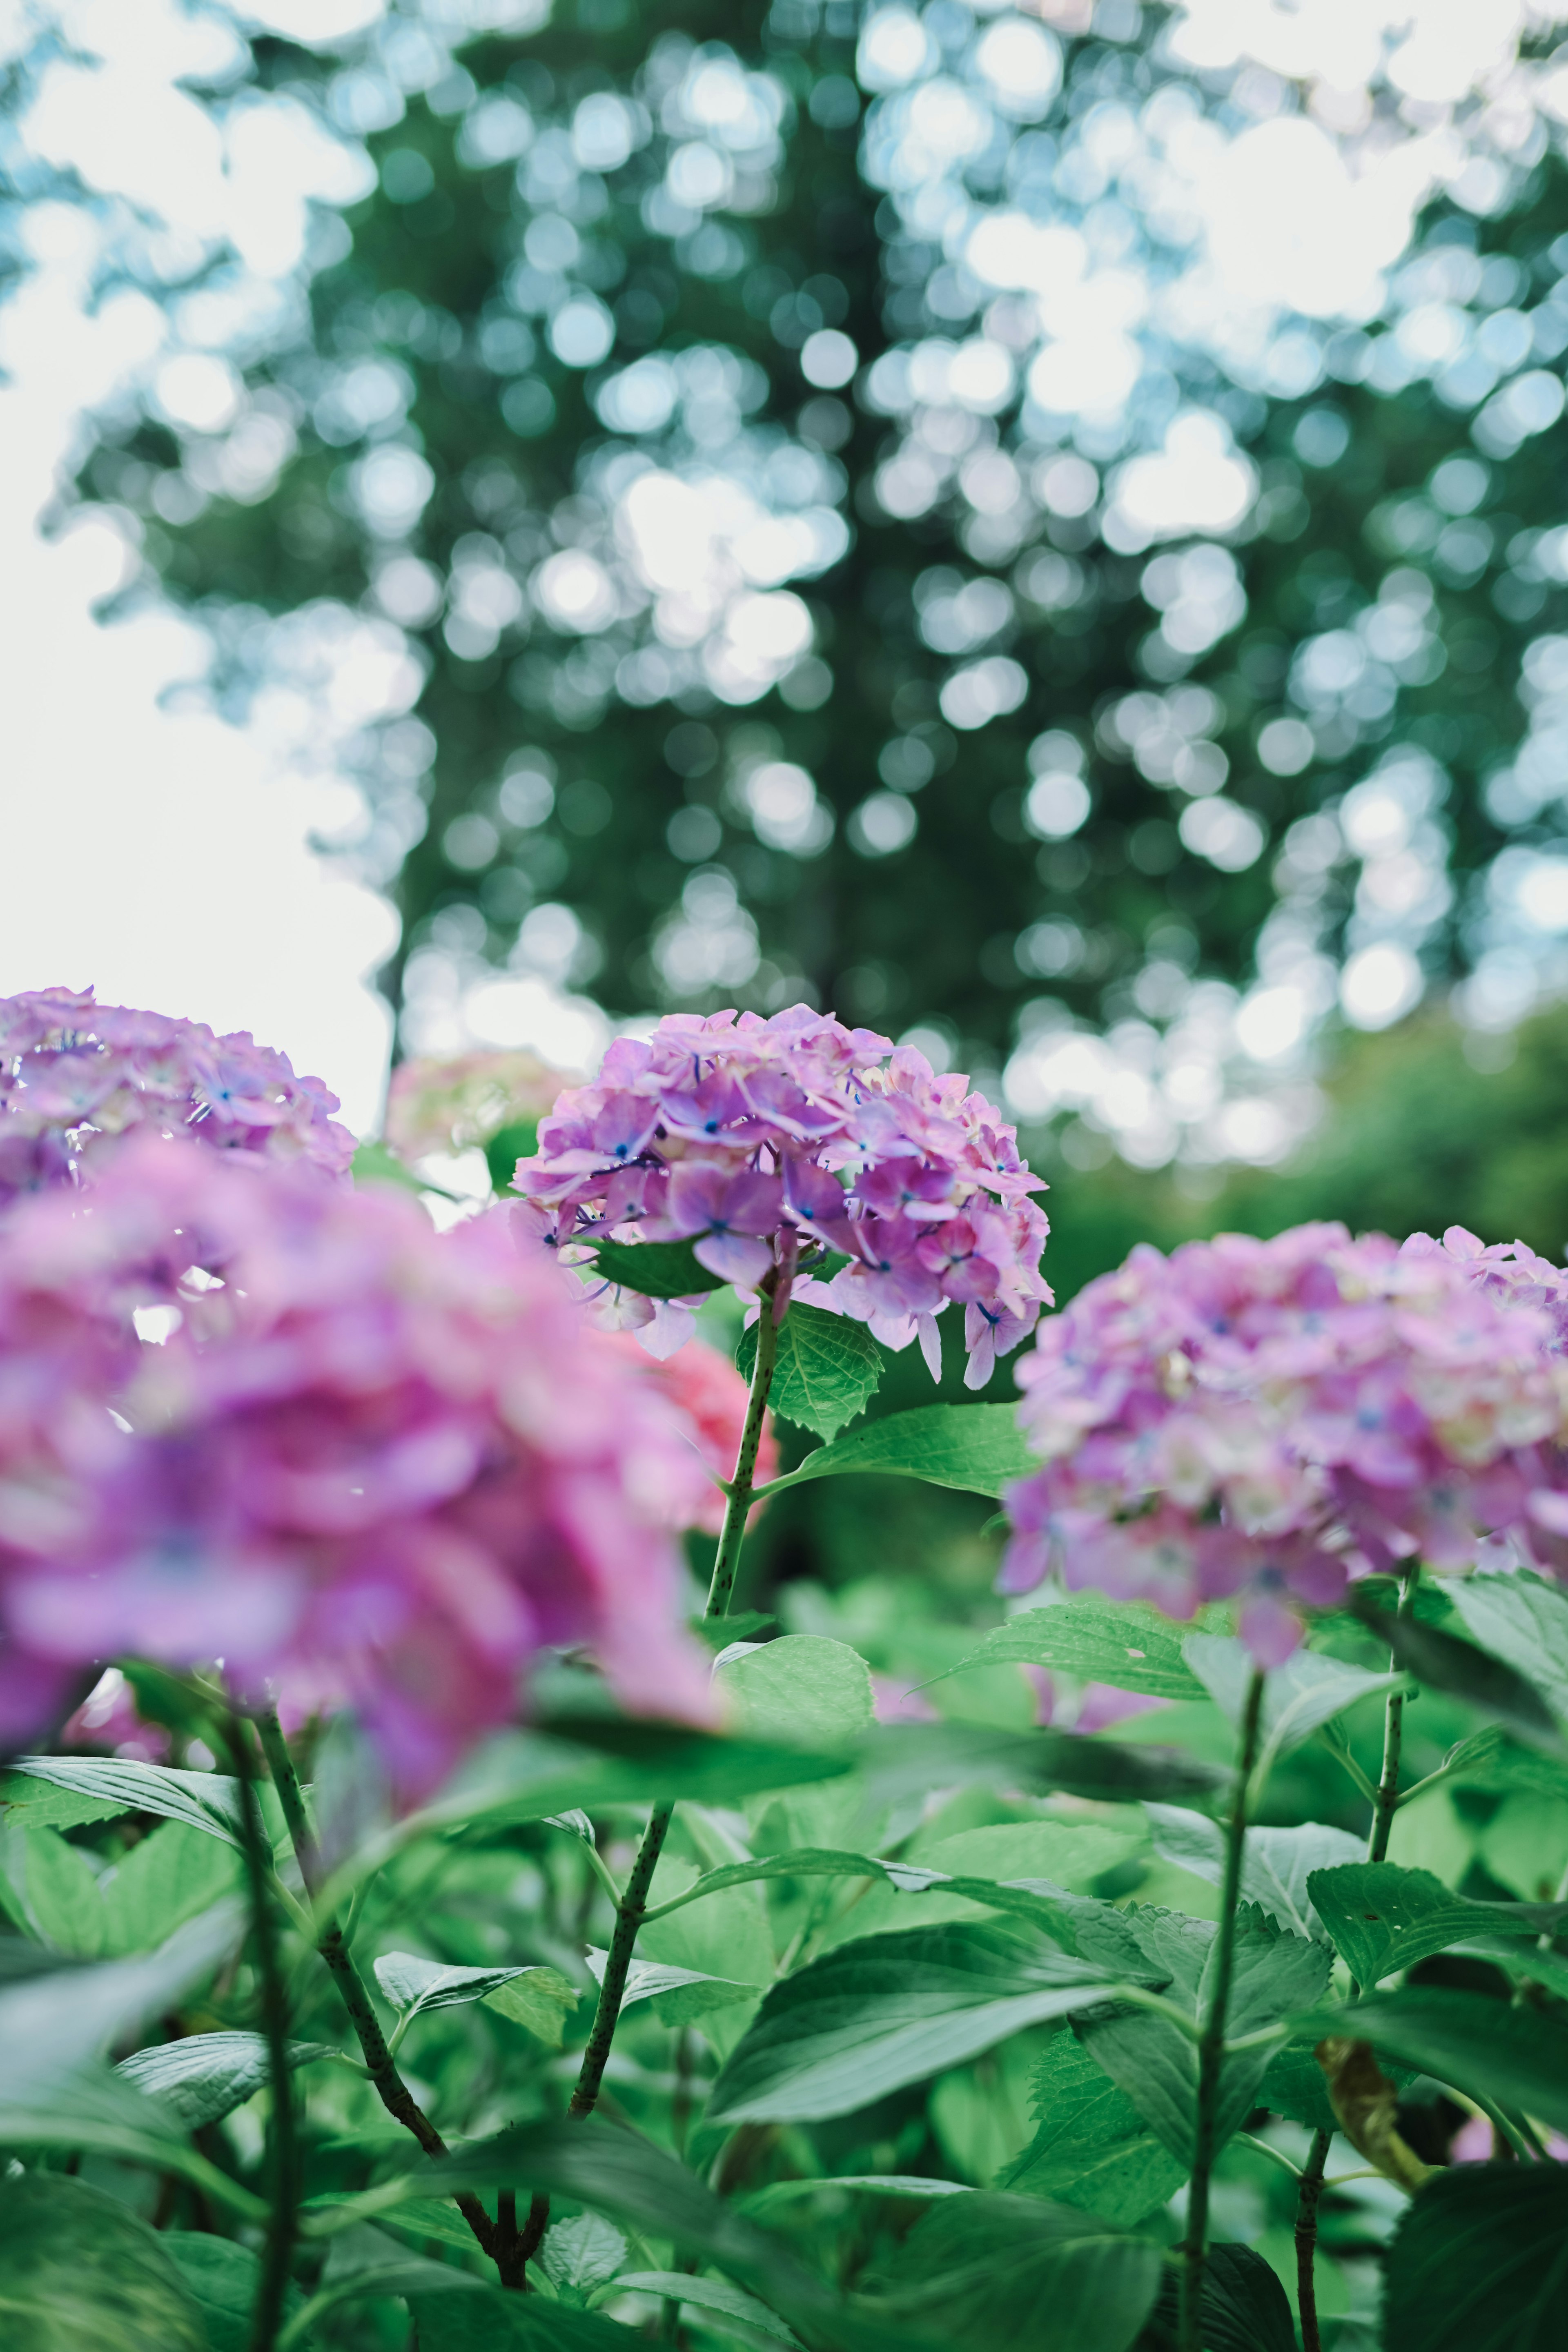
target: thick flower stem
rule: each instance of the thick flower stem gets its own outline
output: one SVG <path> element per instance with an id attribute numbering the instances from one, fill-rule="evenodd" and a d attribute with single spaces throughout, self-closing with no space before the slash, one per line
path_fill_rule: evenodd
<path id="1" fill-rule="evenodd" d="M 1202 2300 L 1206 2264 L 1210 2181 L 1217 2149 L 1217 2129 L 1228 2000 L 1234 1968 L 1235 1927 L 1245 1843 L 1247 1795 L 1257 1756 L 1266 1675 L 1260 1668 L 1253 1672 L 1245 1706 L 1231 1817 L 1227 1830 L 1219 1918 L 1215 1938 L 1214 1986 L 1199 2042 L 1194 2165 L 1189 2190 L 1187 2230 L 1182 2274 L 1178 2352 L 1202 2352 Z"/>
<path id="2" fill-rule="evenodd" d="M 628 1973 L 654 1874 L 672 1822 L 673 1802 L 655 1805 L 616 1910 L 616 1917 L 591 2030 L 567 2112 L 574 2118 L 589 2116 L 596 2105 L 623 2003 Z M 776 1359 L 778 1328 L 788 1302 L 777 1295 L 777 1275 L 769 1275 L 761 1286 L 762 1305 L 747 1410 L 717 1549 L 704 1617 L 707 1622 L 725 1617 L 732 1596 L 753 1492 L 754 1475 Z M 549 2215 L 549 2199 L 535 2196 L 526 2223 L 506 2250 L 505 2265 L 519 2276 L 542 2240 Z"/>
<path id="3" fill-rule="evenodd" d="M 1318 2210 L 1332 2134 L 1321 2128 L 1315 2132 L 1307 2163 L 1300 2179 L 1295 2231 L 1299 2312 L 1304 2352 L 1322 2352 L 1315 2297 L 1315 2254 L 1318 2233 Z"/>
<path id="4" fill-rule="evenodd" d="M 330 1916 L 317 1922 L 317 1949 L 338 1985 L 373 2084 L 388 2113 L 415 2137 L 426 2154 L 437 2158 L 448 2153 L 446 2142 L 415 2099 L 394 2063 L 366 1983 L 352 1956 L 339 1922 Z M 320 1855 L 295 1768 L 274 1706 L 259 1710 L 257 1719 L 260 1738 L 307 1892 L 313 1896 L 322 1875 Z M 465 2192 L 454 2199 L 481 2249 L 493 2259 L 497 2257 L 496 2228 L 477 2198 Z"/>
<path id="5" fill-rule="evenodd" d="M 271 2094 L 269 2210 L 250 2333 L 250 2352 L 271 2352 L 283 2320 L 297 2231 L 300 2179 L 289 2046 L 289 2005 L 279 1948 L 273 1905 L 271 1853 L 257 1792 L 255 1758 L 247 1723 L 237 1717 L 232 1721 L 230 1740 L 241 1789 L 244 1851 L 251 1898 L 253 1943 L 260 1984 L 262 2025 L 267 2045 Z"/>

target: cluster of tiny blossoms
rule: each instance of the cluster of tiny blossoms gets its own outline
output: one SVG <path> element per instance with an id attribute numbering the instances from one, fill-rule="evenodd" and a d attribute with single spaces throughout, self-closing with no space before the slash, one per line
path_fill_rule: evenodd
<path id="1" fill-rule="evenodd" d="M 859 1319 L 894 1349 L 918 1338 L 934 1375 L 941 1364 L 936 1317 L 952 1302 L 963 1307 L 970 1386 L 984 1386 L 995 1360 L 1027 1336 L 1050 1294 L 1037 1271 L 1048 1224 L 1028 1194 L 1042 1183 L 1019 1160 L 1014 1131 L 961 1076 L 937 1076 L 921 1054 L 799 1006 L 765 1020 L 755 1014 L 668 1015 L 648 1040 L 617 1040 L 594 1085 L 566 1091 L 540 1128 L 538 1154 L 520 1163 L 515 1182 L 528 1202 L 521 1216 L 554 1248 L 607 1234 L 628 1240 L 692 1240 L 699 1262 L 720 1277 L 753 1290 L 776 1265 L 788 1272 L 802 1244 L 818 1244 L 847 1261 L 826 1281 L 796 1281 L 792 1296 Z M 688 1336 L 690 1316 L 638 1302 L 628 1308 L 658 1351 L 668 1352 Z"/>
<path id="2" fill-rule="evenodd" d="M 286 1056 L 256 1045 L 247 1032 L 220 1037 L 204 1025 L 148 1012 L 95 1004 L 92 992 L 55 988 L 0 1000 L 0 1207 L 19 1196 L 93 1173 L 125 1130 L 150 1126 L 161 1133 L 187 1133 L 212 1146 L 276 1161 L 303 1160 L 335 1177 L 347 1171 L 353 1150 L 353 1137 L 331 1118 L 340 1102 L 317 1078 L 297 1076 Z"/>
<path id="3" fill-rule="evenodd" d="M 1163 1255 L 1142 1246 L 1042 1328 L 1036 1349 L 1018 1366 L 1022 1427 L 1046 1465 L 1005 1497 L 1014 1529 L 1002 1579 L 1008 1591 L 1030 1590 L 1055 1566 L 1068 1585 L 1150 1600 L 1180 1619 L 1208 1599 L 1243 1594 L 1242 1633 L 1263 1663 L 1278 1663 L 1300 1639 L 1290 1599 L 1319 1606 L 1338 1599 L 1347 1579 L 1418 1558 L 1439 1570 L 1471 1566 L 1494 1537 L 1517 1531 L 1532 1487 L 1549 1483 L 1545 1454 L 1562 1422 L 1564 1376 L 1542 1290 L 1563 1309 L 1564 1277 L 1526 1253 L 1487 1252 L 1470 1236 L 1352 1239 L 1341 1225 L 1317 1223 L 1264 1241 L 1232 1234 Z"/>
<path id="4" fill-rule="evenodd" d="M 60 1716 L 89 1664 L 133 1653 L 181 1667 L 216 1659 L 244 1695 L 277 1684 L 293 1714 L 349 1703 L 377 1738 L 405 1796 L 431 1787 L 478 1736 L 515 1717 L 524 1670 L 543 1645 L 586 1646 L 628 1705 L 666 1714 L 704 1712 L 706 1677 L 680 1627 L 681 1570 L 671 1532 L 703 1513 L 710 1484 L 683 1418 L 590 1327 L 557 1267 L 519 1250 L 502 1210 L 437 1234 L 417 1204 L 394 1191 L 324 1184 L 313 1171 L 262 1166 L 147 1135 L 132 1139 L 91 1187 L 50 1191 L 12 1210 L 0 1248 L 0 1740 L 35 1737 Z"/>

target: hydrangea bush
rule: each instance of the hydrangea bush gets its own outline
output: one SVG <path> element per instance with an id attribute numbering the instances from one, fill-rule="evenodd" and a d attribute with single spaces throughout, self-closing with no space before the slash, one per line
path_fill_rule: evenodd
<path id="1" fill-rule="evenodd" d="M 1545 2352 L 1561 2341 L 1568 2155 L 1568 1276 L 1520 1245 L 1319 1227 L 1146 1250 L 1042 1320 L 1044 1220 L 1013 1134 L 960 1077 L 815 1013 L 662 1022 L 545 1115 L 510 1200 L 434 1221 L 417 1198 L 419 1150 L 510 1138 L 521 1078 L 472 1064 L 403 1082 L 396 1152 L 348 1161 L 328 1096 L 250 1044 L 51 992 L 1 1005 L 0 1234 L 0 2300 L 25 2350 L 608 2352 L 638 2340 L 837 2351 Z M 771 1496 L 826 1478 L 921 1480 L 984 1499 L 998 1594 L 966 1618 L 874 1555 L 848 1590 L 747 1588 L 744 1535 Z M 940 1384 L 933 1402 L 883 1410 L 882 1371 L 916 1339 Z M 942 1361 L 946 1307 L 963 1307 L 963 1347 Z"/>

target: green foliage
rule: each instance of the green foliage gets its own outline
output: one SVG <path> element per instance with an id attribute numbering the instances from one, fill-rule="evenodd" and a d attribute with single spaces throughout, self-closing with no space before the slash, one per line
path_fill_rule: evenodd
<path id="1" fill-rule="evenodd" d="M 831 1442 L 844 1425 L 863 1412 L 881 1382 L 882 1355 L 865 1325 L 797 1302 L 792 1306 L 777 1334 L 777 1352 L 770 1401 L 774 1413 Z M 757 1349 L 754 1325 L 743 1334 L 735 1360 L 749 1381 Z"/>
<path id="2" fill-rule="evenodd" d="M 217 2032 L 192 2035 L 161 2045 L 150 2045 L 121 2062 L 116 2074 L 138 2091 L 163 2101 L 192 2132 L 216 2121 L 252 2096 L 270 2079 L 268 2049 L 262 2034 L 241 2032 Z M 333 2044 L 293 2042 L 288 2046 L 290 2066 L 299 2067 L 340 2055 Z"/>
<path id="3" fill-rule="evenodd" d="M 938 2202 L 917 2225 L 901 2251 L 897 2277 L 885 2290 L 881 2306 L 963 2352 L 1029 2352 L 1044 2339 L 1091 2352 L 1128 2352 L 1152 2305 L 1162 2272 L 1159 2248 L 1093 2221 L 1076 2208 L 1000 2195 L 973 2195 Z"/>
<path id="4" fill-rule="evenodd" d="M 0 2335 L 10 2352 L 208 2352 L 201 2311 L 174 2263 L 153 2231 L 119 2201 L 78 2180 L 45 2174 L 21 2174 L 0 2182 Z"/>
<path id="5" fill-rule="evenodd" d="M 1322 1937 L 1325 1927 L 1317 1910 L 1310 1875 L 1359 1861 L 1363 1842 L 1332 1827 L 1313 1823 L 1294 1828 L 1254 1829 L 1246 1832 L 1240 1878 L 1240 1893 L 1279 1926 L 1300 1937 Z M 1224 1883 L 1224 1836 L 1217 1823 L 1177 1807 L 1146 1806 L 1157 1853 L 1216 1886 Z M 1337 1933 L 1332 1939 L 1344 1948 Z"/>
<path id="6" fill-rule="evenodd" d="M 1080 1679 L 1165 1699 L 1198 1699 L 1205 1686 L 1184 1660 L 1181 1643 L 1152 1612 L 1116 1610 L 1099 1601 L 1079 1598 L 1048 1609 L 1028 1611 L 1006 1620 L 949 1672 L 1000 1663 L 1027 1663 Z"/>
<path id="7" fill-rule="evenodd" d="M 1389 2254 L 1383 2337 L 1384 2352 L 1552 2352 L 1562 2340 L 1564 2308 L 1568 2306 L 1568 2176 L 1561 2165 L 1491 2165 L 1438 2174 L 1413 2200 L 1395 2234 Z"/>
<path id="8" fill-rule="evenodd" d="M 943 1405 L 940 1403 L 887 1416 L 812 1452 L 786 1477 L 773 1481 L 769 1491 L 854 1471 L 919 1478 L 925 1483 L 997 1496 L 1009 1481 L 1025 1475 L 1033 1464 L 1017 1425 L 1014 1405 Z"/>
<path id="9" fill-rule="evenodd" d="M 1038 2126 L 1034 2139 L 1003 2176 L 1002 2187 L 1079 2207 L 1122 2228 L 1134 2226 L 1168 2200 L 1185 2177 L 1185 2168 L 1148 2128 L 1131 2100 L 1113 2083 L 1071 2031 L 1064 2028 L 1053 2035 L 1037 2068 L 1032 2087 Z"/>
<path id="10" fill-rule="evenodd" d="M 254 2251 L 231 2240 L 203 2232 L 168 2230 L 161 2241 L 200 2316 L 206 2352 L 249 2352 L 252 2315 L 260 2272 L 259 2258 Z M 288 2319 L 298 2316 L 305 2299 L 298 2288 L 291 2286 L 284 2306 Z"/>
<path id="11" fill-rule="evenodd" d="M 626 1244 L 606 1240 L 597 1244 L 594 1261 L 597 1273 L 608 1281 L 648 1297 L 669 1299 L 723 1289 L 726 1280 L 699 1263 L 691 1242 Z"/>
<path id="12" fill-rule="evenodd" d="M 1366 1990 L 1427 1958 L 1479 1937 L 1534 1936 L 1554 1933 L 1568 1916 L 1568 1904 L 1535 1905 L 1476 1902 L 1454 1895 L 1430 1872 L 1399 1868 L 1392 1864 L 1356 1864 L 1313 1871 L 1310 1890 L 1338 1949 L 1360 1984 Z"/>
<path id="13" fill-rule="evenodd" d="M 1276 2272 L 1258 2252 L 1247 2246 L 1220 2242 L 1211 2247 L 1202 2301 L 1202 2336 L 1205 2352 L 1295 2352 L 1295 2333 L 1289 2304 Z M 1177 2301 L 1174 2273 L 1168 2273 L 1157 2311 L 1135 2352 L 1174 2352 Z"/>

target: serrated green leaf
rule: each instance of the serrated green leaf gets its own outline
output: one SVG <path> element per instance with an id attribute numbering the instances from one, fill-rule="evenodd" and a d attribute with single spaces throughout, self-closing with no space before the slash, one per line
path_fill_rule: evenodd
<path id="1" fill-rule="evenodd" d="M 1568 2168 L 1560 2164 L 1500 2163 L 1441 2170 L 1414 2197 L 1388 2251 L 1382 2340 L 1386 2352 L 1561 2352 L 1568 2307 Z"/>
<path id="2" fill-rule="evenodd" d="M 626 2241 L 620 2231 L 598 2215 L 585 2214 L 552 2224 L 547 2231 L 537 2259 L 545 2275 L 557 2288 L 569 2287 L 585 2294 L 615 2277 L 626 2258 Z"/>
<path id="3" fill-rule="evenodd" d="M 1456 1579 L 1445 1586 L 1446 1597 L 1473 1641 L 1484 1651 L 1507 1664 L 1540 1691 L 1560 1719 L 1568 1720 L 1568 1597 L 1552 1582 L 1522 1569 L 1513 1573 Z"/>
<path id="4" fill-rule="evenodd" d="M 1163 2144 L 1185 2168 L 1192 2165 L 1196 2113 L 1197 2045 L 1170 2020 L 1146 2011 L 1121 2011 L 1083 2020 L 1079 2029 L 1090 2055 L 1124 2091 Z M 1325 1946 L 1282 1931 L 1253 1905 L 1243 1905 L 1237 1913 L 1227 2035 L 1237 2040 L 1260 2031 L 1322 1996 L 1328 1986 L 1332 1958 Z M 1218 1951 L 1215 1925 L 1134 1906 L 1125 1916 L 1153 1965 L 1163 1965 L 1172 1972 L 1168 1996 L 1195 2019 L 1205 2013 Z M 1220 2147 L 1239 2128 L 1256 2097 L 1273 2050 L 1265 2046 L 1228 2053 L 1222 2068 L 1217 2127 Z"/>
<path id="5" fill-rule="evenodd" d="M 964 2198 L 941 2200 L 922 2218 L 901 2245 L 897 2271 L 873 2306 L 887 2317 L 910 2319 L 959 2352 L 1035 2352 L 1047 2340 L 1092 2352 L 1129 2352 L 1153 2303 L 1163 2270 L 1160 2248 L 1150 2241 L 1130 2238 L 1074 2208 L 1001 2194 L 974 2192 Z"/>
<path id="6" fill-rule="evenodd" d="M 1310 1883 L 1312 1898 L 1352 1977 L 1366 1990 L 1423 1959 L 1476 1936 L 1514 1936 L 1524 1937 L 1556 1932 L 1568 1916 L 1568 1906 L 1477 1902 L 1453 1895 L 1432 1873 L 1389 1864 L 1358 1862 L 1314 1872 Z"/>
<path id="7" fill-rule="evenodd" d="M 115 2074 L 142 2095 L 163 2100 L 188 2130 L 195 2130 L 230 2113 L 271 2079 L 267 2040 L 257 2032 L 225 2031 L 194 2035 L 139 2051 L 118 2064 Z M 333 2045 L 295 2042 L 288 2045 L 291 2069 L 340 2056 Z"/>
<path id="8" fill-rule="evenodd" d="M 1106 2074 L 1069 2029 L 1053 2034 L 1033 2074 L 1031 2102 L 1039 2123 L 1034 2139 L 997 2181 L 999 2188 L 1076 2206 L 1118 2226 L 1131 2227 L 1169 2200 L 1185 2176 L 1184 2168 L 1147 2126 L 1131 2099 Z"/>
<path id="9" fill-rule="evenodd" d="M 873 1722 L 873 1697 L 869 1669 L 858 1653 L 845 1643 L 816 1635 L 787 1635 L 734 1655 L 721 1655 L 713 1672 L 714 1687 L 745 1735 L 762 1740 L 821 1748 L 841 1748 L 864 1736 Z"/>
<path id="10" fill-rule="evenodd" d="M 772 1987 L 752 2026 L 722 2070 L 710 2093 L 709 2118 L 720 2123 L 808 2120 L 851 2113 L 905 2085 L 966 2062 L 1021 2028 L 1083 2008 L 1109 1980 L 1105 1969 L 1024 1934 L 981 1922 L 879 1936 L 844 1945 Z"/>
<path id="11" fill-rule="evenodd" d="M 599 1276 L 612 1284 L 647 1297 L 669 1300 L 725 1288 L 726 1279 L 699 1263 L 690 1241 L 626 1244 L 606 1239 L 595 1244 L 595 1267 Z"/>
<path id="12" fill-rule="evenodd" d="M 158 2236 L 122 2202 L 79 2180 L 53 2174 L 28 2171 L 0 2180 L 0 2334 L 10 2352 L 209 2352 L 199 2307 Z"/>
<path id="13" fill-rule="evenodd" d="M 119 1798 L 58 1788 L 29 1773 L 9 1769 L 0 1775 L 0 1801 L 7 1810 L 3 1819 L 6 1825 L 32 1829 L 48 1828 L 62 1830 L 114 1818 L 129 1810 Z"/>
<path id="14" fill-rule="evenodd" d="M 1391 1992 L 1374 1994 L 1338 2011 L 1321 2010 L 1291 2021 L 1301 2038 L 1331 2035 L 1358 2039 L 1462 2092 L 1517 2107 L 1556 2130 L 1568 2132 L 1568 2026 L 1557 2013 L 1515 2007 L 1482 1993 L 1411 1985 Z"/>
<path id="15" fill-rule="evenodd" d="M 1179 1638 L 1152 1616 L 1128 1607 L 1113 1608 L 1091 1600 L 1077 1599 L 1018 1614 L 991 1632 L 948 1673 L 1006 1663 L 1023 1663 L 1135 1693 L 1174 1700 L 1203 1699 L 1205 1688 L 1184 1659 Z"/>
<path id="16" fill-rule="evenodd" d="M 12 1770 L 106 1805 L 110 1812 L 148 1812 L 184 1822 L 243 1851 L 241 1799 L 238 1783 L 232 1778 L 154 1765 L 126 1759 L 26 1757 L 16 1759 Z"/>
<path id="17" fill-rule="evenodd" d="M 850 1318 L 797 1303 L 790 1307 L 777 1335 L 777 1355 L 769 1402 L 775 1413 L 832 1442 L 840 1429 L 864 1411 L 880 1383 L 883 1359 L 867 1327 Z M 742 1336 L 735 1361 L 749 1381 L 755 1359 L 757 1331 L 753 1324 Z"/>
<path id="18" fill-rule="evenodd" d="M 1246 1832 L 1240 1893 L 1296 1936 L 1319 1937 L 1325 1931 L 1312 1904 L 1308 1883 L 1310 1872 L 1361 1860 L 1364 1841 L 1322 1823 L 1297 1827 L 1252 1829 Z M 1226 1843 L 1221 1826 L 1208 1818 L 1182 1809 L 1151 1804 L 1146 1807 L 1156 1853 L 1215 1885 L 1223 1884 Z"/>
<path id="19" fill-rule="evenodd" d="M 1017 1426 L 1015 1405 L 934 1404 L 889 1415 L 823 1446 L 764 1491 L 773 1493 L 827 1476 L 855 1473 L 907 1476 L 961 1491 L 998 1496 L 1007 1484 L 1026 1475 L 1035 1465 Z"/>

